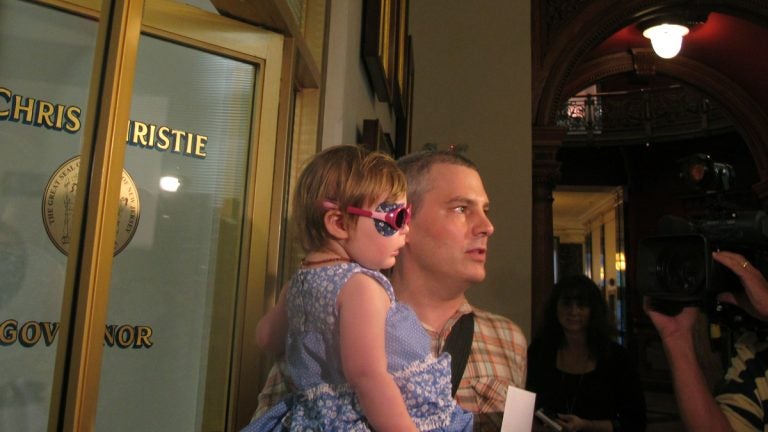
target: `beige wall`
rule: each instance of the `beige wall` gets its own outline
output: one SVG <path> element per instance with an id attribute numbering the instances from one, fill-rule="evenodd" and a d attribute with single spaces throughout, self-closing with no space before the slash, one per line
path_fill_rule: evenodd
<path id="1" fill-rule="evenodd" d="M 466 144 L 469 148 L 466 154 L 478 164 L 492 203 L 491 217 L 496 229 L 491 241 L 487 281 L 469 291 L 470 298 L 477 306 L 511 317 L 529 334 L 530 325 L 531 237 L 531 121 L 530 2 L 517 0 L 502 2 L 491 0 L 412 0 L 410 7 L 410 21 L 415 60 L 413 138 L 413 148 L 418 150 L 425 142 Z"/>
<path id="2" fill-rule="evenodd" d="M 419 149 L 427 142 L 465 144 L 469 146 L 467 155 L 478 164 L 492 203 L 491 216 L 497 231 L 492 238 L 487 281 L 471 290 L 469 297 L 477 306 L 511 317 L 529 334 L 530 325 L 531 235 L 531 121 L 530 6 L 527 1 L 410 0 L 410 32 L 413 38 L 415 64 L 413 122 L 413 149 Z M 341 143 L 354 142 L 365 118 L 380 118 L 384 131 L 394 135 L 394 122 L 387 105 L 376 101 L 369 84 L 360 55 L 360 34 L 363 2 L 359 0 L 334 0 L 331 7 L 329 47 L 322 141 L 323 148 Z"/>
<path id="3" fill-rule="evenodd" d="M 330 7 L 327 70 L 325 87 L 322 137 L 322 148 L 343 144 L 355 144 L 362 133 L 363 119 L 379 119 L 383 130 L 394 138 L 394 121 L 387 103 L 378 102 L 369 83 L 361 56 L 362 0 L 333 0 Z"/>

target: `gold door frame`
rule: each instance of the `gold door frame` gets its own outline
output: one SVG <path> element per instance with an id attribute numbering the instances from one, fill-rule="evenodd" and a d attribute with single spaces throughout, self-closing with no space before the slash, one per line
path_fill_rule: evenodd
<path id="1" fill-rule="evenodd" d="M 78 190 L 72 242 L 68 261 L 60 328 L 61 339 L 58 347 L 49 418 L 49 431 L 77 431 L 94 430 L 103 350 L 103 331 L 106 319 L 113 250 L 114 238 L 116 219 L 116 212 L 103 210 L 117 207 L 124 154 L 124 146 L 133 89 L 133 75 L 140 32 L 189 46 L 259 65 L 259 79 L 255 88 L 250 150 L 246 184 L 245 215 L 236 305 L 227 413 L 227 430 L 234 430 L 238 419 L 250 417 L 237 401 L 243 391 L 259 391 L 248 386 L 260 371 L 243 362 L 261 358 L 246 329 L 252 328 L 265 309 L 265 283 L 274 279 L 279 246 L 276 241 L 279 229 L 271 224 L 273 197 L 283 193 L 284 183 L 274 171 L 285 165 L 286 145 L 283 133 L 278 141 L 278 130 L 286 127 L 285 114 L 279 114 L 284 37 L 280 35 L 185 5 L 164 0 L 107 0 L 103 2 L 95 0 L 37 0 L 36 2 L 99 20 L 100 24 L 81 157 L 80 184 L 88 186 Z"/>

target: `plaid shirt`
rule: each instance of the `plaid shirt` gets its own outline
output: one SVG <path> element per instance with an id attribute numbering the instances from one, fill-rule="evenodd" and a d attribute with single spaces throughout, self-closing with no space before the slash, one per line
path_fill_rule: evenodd
<path id="1" fill-rule="evenodd" d="M 520 328 L 509 319 L 472 307 L 468 303 L 464 303 L 440 330 L 425 328 L 432 340 L 432 350 L 436 355 L 442 350 L 447 337 L 456 321 L 463 315 L 472 311 L 475 315 L 474 335 L 471 350 L 463 376 L 456 394 L 456 399 L 459 405 L 468 411 L 475 413 L 474 431 L 500 431 L 508 385 L 512 385 L 519 388 L 525 388 L 527 341 Z M 255 419 L 288 394 L 283 372 L 285 364 L 282 358 L 271 370 L 264 387 L 258 398 L 258 408 L 254 415 Z"/>

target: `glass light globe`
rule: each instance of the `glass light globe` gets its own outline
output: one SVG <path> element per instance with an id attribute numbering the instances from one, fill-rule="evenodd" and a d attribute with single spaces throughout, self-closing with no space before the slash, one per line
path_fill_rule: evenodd
<path id="1" fill-rule="evenodd" d="M 651 40 L 652 46 L 658 56 L 667 59 L 672 58 L 678 54 L 681 48 L 683 36 L 687 35 L 690 30 L 686 27 L 681 25 L 664 23 L 660 25 L 654 26 L 647 29 L 643 32 L 643 36 Z"/>

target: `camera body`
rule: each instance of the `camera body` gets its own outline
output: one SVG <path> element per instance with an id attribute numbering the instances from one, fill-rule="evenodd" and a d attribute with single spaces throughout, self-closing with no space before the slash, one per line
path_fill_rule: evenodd
<path id="1" fill-rule="evenodd" d="M 673 315 L 686 305 L 715 306 L 714 296 L 722 292 L 743 290 L 742 285 L 733 272 L 713 259 L 712 252 L 721 250 L 739 253 L 764 274 L 768 275 L 768 220 L 764 211 L 740 208 L 726 201 L 725 197 L 734 182 L 735 172 L 730 164 L 714 162 L 709 155 L 697 153 L 678 160 L 680 169 L 679 177 L 699 201 L 705 204 L 702 211 L 687 219 L 675 216 L 665 216 L 659 221 L 658 234 L 640 240 L 637 258 L 637 282 L 643 295 L 650 298 L 654 309 Z"/>
<path id="2" fill-rule="evenodd" d="M 742 289 L 740 282 L 732 271 L 713 260 L 712 251 L 725 250 L 742 254 L 757 268 L 765 274 L 768 269 L 768 219 L 765 212 L 760 210 L 721 210 L 708 211 L 700 218 L 688 220 L 671 216 L 663 217 L 659 225 L 660 234 L 642 239 L 639 244 L 637 282 L 643 294 L 660 303 L 671 303 L 680 307 L 688 305 L 704 305 L 719 292 L 736 291 Z"/>

